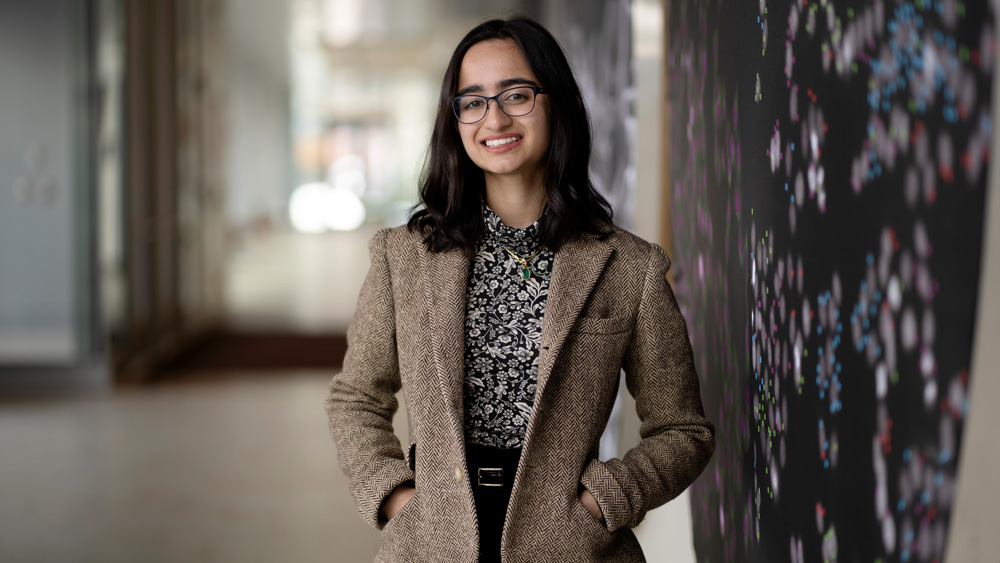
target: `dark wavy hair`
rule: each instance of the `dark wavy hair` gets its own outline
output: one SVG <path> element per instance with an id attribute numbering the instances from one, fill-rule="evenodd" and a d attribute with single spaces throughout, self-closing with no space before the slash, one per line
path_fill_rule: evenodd
<path id="1" fill-rule="evenodd" d="M 485 196 L 485 174 L 469 157 L 464 148 L 452 108 L 452 101 L 457 92 L 460 67 L 466 53 L 475 44 L 492 39 L 510 39 L 517 45 L 551 102 L 551 140 L 543 178 L 546 194 L 546 208 L 539 222 L 542 243 L 555 252 L 566 241 L 585 233 L 604 235 L 609 232 L 613 212 L 607 200 L 597 192 L 591 181 L 588 168 L 591 151 L 591 131 L 589 118 L 577 84 L 564 53 L 555 38 L 541 25 L 525 16 L 508 19 L 494 19 L 478 25 L 465 36 L 455 50 L 444 75 L 428 157 L 421 177 L 418 203 L 408 223 L 409 229 L 423 233 L 428 249 L 438 252 L 459 248 L 473 249 L 483 230 L 481 206 Z"/>

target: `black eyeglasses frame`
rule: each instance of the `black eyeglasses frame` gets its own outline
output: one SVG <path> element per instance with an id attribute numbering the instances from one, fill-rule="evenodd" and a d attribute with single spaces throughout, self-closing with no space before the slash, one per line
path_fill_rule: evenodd
<path id="1" fill-rule="evenodd" d="M 511 117 L 520 117 L 530 114 L 534 109 L 538 95 L 546 93 L 544 89 L 537 86 L 525 85 L 521 85 L 506 89 L 493 96 L 489 97 L 473 94 L 466 94 L 453 97 L 452 104 L 453 113 L 458 121 L 463 124 L 473 124 L 483 120 L 488 114 L 490 101 L 496 101 L 496 106 L 507 115 Z M 500 101 L 500 97 L 508 92 L 517 89 L 530 89 L 533 93 L 532 102 L 532 106 L 527 112 L 515 115 L 509 114 Z M 462 121 L 459 115 L 458 101 L 462 98 L 467 98 L 470 97 L 475 97 L 483 100 L 486 105 L 486 109 L 482 117 L 474 121 L 468 122 Z"/>

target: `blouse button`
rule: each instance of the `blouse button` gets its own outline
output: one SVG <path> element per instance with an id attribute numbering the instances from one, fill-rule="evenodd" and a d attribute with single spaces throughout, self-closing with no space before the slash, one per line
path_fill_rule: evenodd
<path id="1" fill-rule="evenodd" d="M 454 469 L 454 475 L 456 482 L 461 482 L 463 478 L 463 472 L 462 472 L 460 467 L 456 466 Z"/>

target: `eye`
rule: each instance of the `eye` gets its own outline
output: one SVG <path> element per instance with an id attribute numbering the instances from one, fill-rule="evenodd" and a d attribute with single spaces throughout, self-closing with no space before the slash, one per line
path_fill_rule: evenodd
<path id="1" fill-rule="evenodd" d="M 480 108 L 484 102 L 478 98 L 461 98 L 460 105 L 461 109 L 466 110 L 472 110 Z"/>
<path id="2" fill-rule="evenodd" d="M 506 104 L 515 104 L 522 103 L 528 100 L 530 98 L 524 90 L 516 90 L 507 93 L 503 98 L 503 102 Z"/>

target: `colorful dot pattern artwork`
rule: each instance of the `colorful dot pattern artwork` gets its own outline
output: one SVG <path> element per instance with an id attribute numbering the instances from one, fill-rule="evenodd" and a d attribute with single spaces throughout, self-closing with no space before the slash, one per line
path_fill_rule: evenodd
<path id="1" fill-rule="evenodd" d="M 962 428 L 968 413 L 968 393 L 992 127 L 992 82 L 996 50 L 996 3 L 969 3 L 952 0 L 846 2 L 823 0 L 737 2 L 680 0 L 669 4 L 667 66 L 675 290 L 689 324 L 707 414 L 716 425 L 716 456 L 691 490 L 698 561 L 794 561 L 940 562 L 944 555 L 957 478 Z"/>

